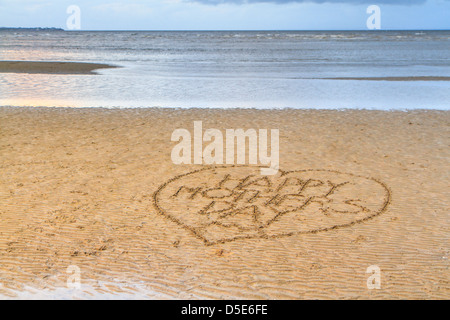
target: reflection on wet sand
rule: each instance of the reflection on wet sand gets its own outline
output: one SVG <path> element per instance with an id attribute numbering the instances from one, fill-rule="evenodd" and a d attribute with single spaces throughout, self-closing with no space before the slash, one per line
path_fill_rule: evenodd
<path id="1" fill-rule="evenodd" d="M 450 77 L 438 76 L 410 76 L 408 77 L 341 77 L 329 78 L 325 78 L 323 79 L 330 80 L 358 80 L 379 81 L 450 81 Z"/>

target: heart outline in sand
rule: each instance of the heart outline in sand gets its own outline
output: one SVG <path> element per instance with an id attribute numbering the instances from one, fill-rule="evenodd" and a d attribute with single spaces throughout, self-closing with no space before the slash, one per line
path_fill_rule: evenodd
<path id="1" fill-rule="evenodd" d="M 282 171 L 275 177 L 264 178 L 255 174 L 245 175 L 240 178 L 228 178 L 240 170 L 260 170 L 255 166 L 219 166 L 204 168 L 175 176 L 161 185 L 153 195 L 153 204 L 157 212 L 190 232 L 207 246 L 242 239 L 265 238 L 278 238 L 304 234 L 314 234 L 343 228 L 368 221 L 385 212 L 391 201 L 391 193 L 388 187 L 377 179 L 326 169 L 314 169 Z M 333 191 L 333 185 L 335 191 L 342 187 L 342 193 L 356 193 L 360 195 L 378 194 L 368 206 L 360 199 L 349 196 L 344 199 L 338 193 Z M 311 175 L 322 176 L 310 185 L 309 189 L 304 187 Z M 276 207 L 277 203 L 268 203 L 275 198 L 284 208 Z M 281 189 L 284 194 L 280 197 L 280 186 L 287 181 L 291 181 Z M 233 190 L 221 185 L 234 184 Z M 245 205 L 239 204 L 246 196 Z M 196 182 L 188 182 L 194 178 L 200 179 Z M 364 187 L 371 189 L 364 193 Z M 336 219 L 344 222 L 336 224 Z M 342 209 L 338 206 L 354 209 Z M 260 197 L 255 201 L 255 194 Z M 248 199 L 253 195 L 253 202 Z M 216 186 L 208 186 L 208 182 Z M 233 201 L 224 200 L 233 198 Z M 312 227 L 304 227 L 308 224 Z M 296 188 L 294 193 L 292 188 Z"/>

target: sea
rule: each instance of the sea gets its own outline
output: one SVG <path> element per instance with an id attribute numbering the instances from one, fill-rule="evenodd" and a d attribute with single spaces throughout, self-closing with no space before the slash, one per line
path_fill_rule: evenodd
<path id="1" fill-rule="evenodd" d="M 178 31 L 47 31 L 15 30 L 0 32 L 0 60 L 90 62 L 111 64 L 121 68 L 99 70 L 97 75 L 61 75 L 0 73 L 0 106 L 92 107 L 123 108 L 156 107 L 181 108 L 249 108 L 368 109 L 388 110 L 431 109 L 450 110 L 450 31 Z"/>

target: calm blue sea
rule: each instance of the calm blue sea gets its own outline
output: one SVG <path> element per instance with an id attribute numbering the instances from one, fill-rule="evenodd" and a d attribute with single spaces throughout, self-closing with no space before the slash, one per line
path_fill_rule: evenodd
<path id="1" fill-rule="evenodd" d="M 0 105 L 29 106 L 112 107 L 179 107 L 308 108 L 431 109 L 450 109 L 450 81 L 398 81 L 332 80 L 324 78 L 362 77 L 428 77 L 433 76 L 450 77 L 450 31 L 320 31 L 315 32 L 293 31 L 211 32 L 126 32 L 0 31 L 0 60 L 63 61 L 94 62 L 114 64 L 123 68 L 98 71 L 100 75 L 39 75 L 0 73 Z"/>

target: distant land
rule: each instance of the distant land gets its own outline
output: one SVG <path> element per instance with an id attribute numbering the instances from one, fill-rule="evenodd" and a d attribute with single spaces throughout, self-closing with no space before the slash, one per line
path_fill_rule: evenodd
<path id="1" fill-rule="evenodd" d="M 0 31 L 64 31 L 64 29 L 58 28 L 43 28 L 39 27 L 31 28 L 18 28 L 4 27 L 0 27 Z"/>

